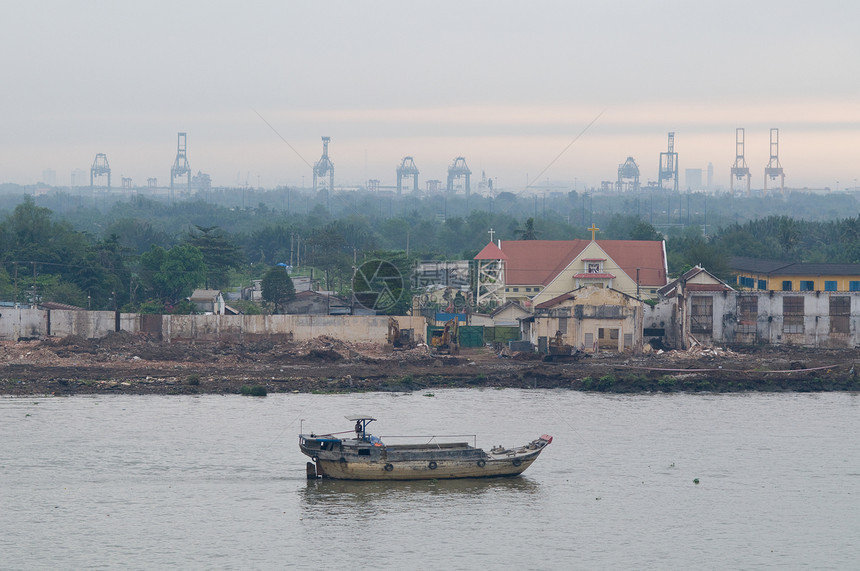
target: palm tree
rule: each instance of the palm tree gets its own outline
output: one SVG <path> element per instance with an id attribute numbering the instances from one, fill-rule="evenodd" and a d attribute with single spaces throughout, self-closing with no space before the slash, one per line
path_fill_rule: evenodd
<path id="1" fill-rule="evenodd" d="M 527 219 L 523 228 L 515 230 L 515 235 L 517 235 L 519 239 L 524 240 L 536 240 L 540 233 L 535 230 L 534 225 L 534 218 L 531 217 Z"/>

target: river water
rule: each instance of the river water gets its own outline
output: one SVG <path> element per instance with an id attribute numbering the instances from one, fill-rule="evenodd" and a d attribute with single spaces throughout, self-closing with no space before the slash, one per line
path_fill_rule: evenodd
<path id="1" fill-rule="evenodd" d="M 382 393 L 335 395 L 279 394 L 261 398 L 233 396 L 112 396 L 0 398 L 0 569 L 271 569 L 294 568 L 479 569 L 856 569 L 860 558 L 860 400 L 859 394 L 604 395 L 564 391 L 494 390 L 435 390 L 435 395 Z M 521 445 L 546 432 L 556 439 L 522 477 L 512 479 L 392 483 L 308 481 L 296 438 L 299 430 L 323 432 L 352 429 L 344 415 L 374 414 L 374 434 L 476 434 L 479 447 Z"/>

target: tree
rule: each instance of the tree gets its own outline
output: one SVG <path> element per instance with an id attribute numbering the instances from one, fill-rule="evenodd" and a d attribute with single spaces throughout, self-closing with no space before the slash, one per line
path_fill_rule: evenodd
<path id="1" fill-rule="evenodd" d="M 530 217 L 526 220 L 524 227 L 515 231 L 515 235 L 521 240 L 537 240 L 540 233 L 535 230 L 534 223 L 534 218 Z"/>
<path id="2" fill-rule="evenodd" d="M 4 267 L 0 265 L 0 299 L 12 301 L 14 300 L 15 290 L 12 278 Z"/>
<path id="3" fill-rule="evenodd" d="M 228 284 L 228 270 L 241 266 L 242 257 L 239 249 L 229 241 L 225 233 L 216 226 L 203 227 L 199 225 L 194 225 L 199 234 L 193 232 L 189 233 L 187 243 L 199 249 L 202 254 L 206 267 L 206 288 L 221 289 Z"/>
<path id="4" fill-rule="evenodd" d="M 262 280 L 262 296 L 263 300 L 274 304 L 274 313 L 280 313 L 284 305 L 295 298 L 295 289 L 292 280 L 284 267 L 278 266 L 274 266 L 267 271 Z"/>
<path id="5" fill-rule="evenodd" d="M 663 239 L 662 235 L 649 223 L 641 221 L 635 225 L 630 232 L 630 240 L 639 240 L 658 241 Z"/>
<path id="6" fill-rule="evenodd" d="M 79 287 L 72 283 L 60 280 L 57 275 L 46 275 L 44 280 L 38 280 L 39 296 L 40 301 L 49 301 L 71 305 L 84 308 L 88 308 L 89 305 L 87 296 Z"/>
<path id="7" fill-rule="evenodd" d="M 194 288 L 198 287 L 204 283 L 206 268 L 201 251 L 193 246 L 186 244 L 180 244 L 168 250 L 154 245 L 151 249 L 140 256 L 140 274 L 142 283 L 151 296 L 168 303 L 173 304 L 190 295 Z"/>

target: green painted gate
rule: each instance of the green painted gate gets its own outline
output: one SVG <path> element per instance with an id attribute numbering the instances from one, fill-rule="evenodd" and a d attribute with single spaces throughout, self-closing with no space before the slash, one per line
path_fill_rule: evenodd
<path id="1" fill-rule="evenodd" d="M 493 327 L 485 327 L 484 334 L 484 342 L 490 344 L 498 343 L 507 344 L 507 342 L 512 340 L 517 341 L 521 339 L 521 333 L 519 327 L 513 326 L 497 326 Z"/>
<path id="2" fill-rule="evenodd" d="M 458 329 L 459 333 L 460 348 L 467 348 L 482 347 L 484 344 L 484 326 L 470 326 L 460 325 Z M 440 331 L 444 329 L 442 326 L 427 326 L 427 340 L 432 339 L 432 331 Z"/>

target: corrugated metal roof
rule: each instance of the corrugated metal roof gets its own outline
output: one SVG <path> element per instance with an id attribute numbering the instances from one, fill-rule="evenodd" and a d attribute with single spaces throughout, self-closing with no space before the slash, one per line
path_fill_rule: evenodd
<path id="1" fill-rule="evenodd" d="M 764 274 L 774 276 L 817 276 L 860 275 L 860 264 L 799 262 L 795 263 L 750 258 L 736 257 L 731 259 L 731 266 L 734 271 Z"/>

